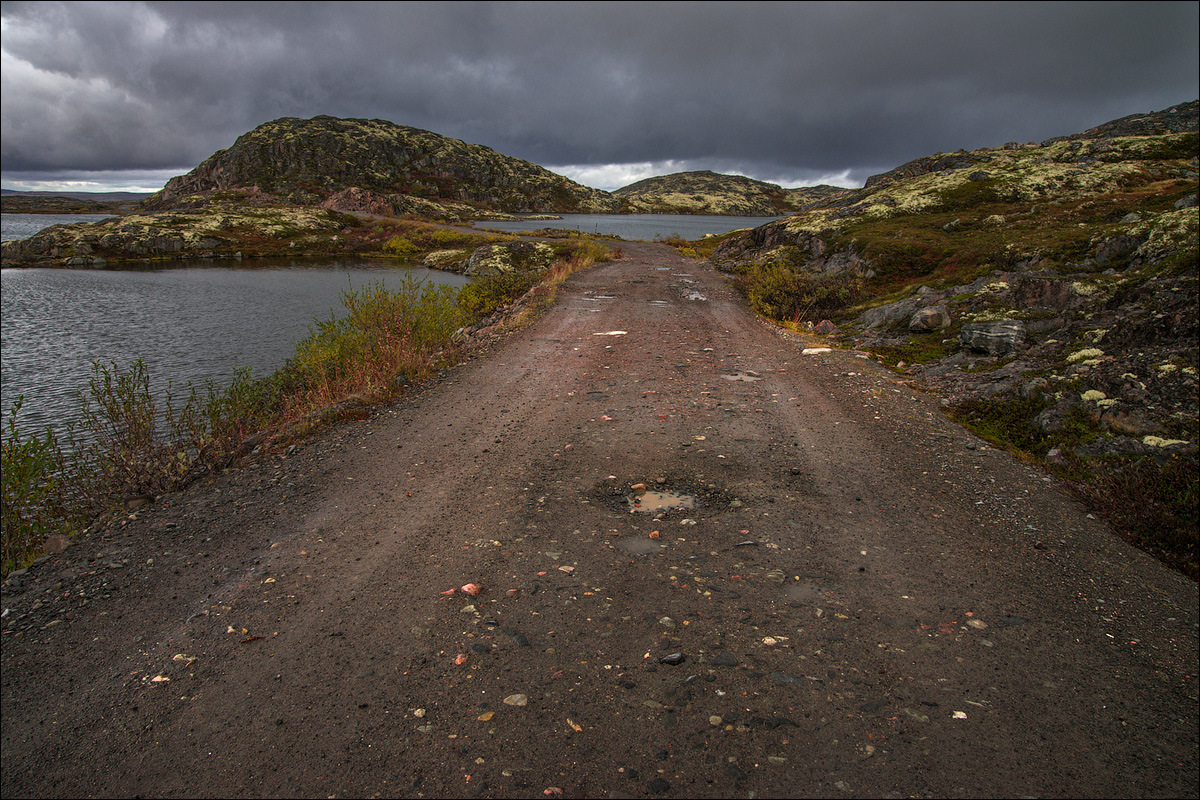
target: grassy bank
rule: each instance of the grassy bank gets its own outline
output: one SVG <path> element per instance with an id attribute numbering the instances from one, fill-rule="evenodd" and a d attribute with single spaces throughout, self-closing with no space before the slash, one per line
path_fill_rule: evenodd
<path id="1" fill-rule="evenodd" d="M 256 446 L 310 434 L 320 426 L 363 407 L 388 401 L 457 357 L 460 346 L 456 332 L 496 313 L 532 291 L 541 302 L 523 304 L 525 316 L 553 297 L 553 288 L 572 272 L 609 258 L 606 247 L 586 241 L 573 241 L 556 248 L 557 259 L 544 271 L 505 273 L 475 280 L 460 290 L 408 282 L 391 291 L 380 282 L 341 295 L 346 314 L 316 323 L 286 365 L 271 376 L 256 379 L 247 371 L 238 372 L 229 386 L 188 387 L 183 396 L 155 396 L 150 389 L 150 376 L 140 359 L 127 366 L 95 364 L 88 388 L 80 393 L 82 423 L 59 436 L 51 429 L 32 435 L 20 429 L 21 399 L 9 411 L 4 427 L 0 497 L 0 558 L 3 577 L 43 556 L 48 541 L 69 537 L 107 513 L 183 487 L 200 476 L 227 467 Z"/>

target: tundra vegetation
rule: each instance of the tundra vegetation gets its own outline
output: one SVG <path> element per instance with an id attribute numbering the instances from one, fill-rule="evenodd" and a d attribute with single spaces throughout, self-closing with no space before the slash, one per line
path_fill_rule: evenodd
<path id="1" fill-rule="evenodd" d="M 761 315 L 791 330 L 828 332 L 835 342 L 872 352 L 914 386 L 941 395 L 948 414 L 987 440 L 1049 471 L 1070 486 L 1132 543 L 1194 578 L 1199 571 L 1197 340 L 1198 256 L 1196 103 L 1157 116 L 1191 114 L 1190 130 L 1138 129 L 1136 124 L 1051 141 L 929 157 L 868 180 L 867 186 L 753 231 L 732 233 L 707 244 L 713 258 Z M 675 243 L 683 253 L 707 243 Z"/>

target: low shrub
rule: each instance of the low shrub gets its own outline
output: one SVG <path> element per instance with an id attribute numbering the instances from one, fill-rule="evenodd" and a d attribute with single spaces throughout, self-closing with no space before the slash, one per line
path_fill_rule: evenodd
<path id="1" fill-rule="evenodd" d="M 798 270 L 787 264 L 778 261 L 770 264 L 756 265 L 742 272 L 734 281 L 736 288 L 744 294 L 755 311 L 773 321 L 797 323 L 817 318 L 835 316 L 857 302 L 861 293 L 860 283 L 852 278 Z"/>
<path id="2" fill-rule="evenodd" d="M 290 420 L 352 396 L 379 397 L 391 395 L 399 377 L 414 381 L 430 369 L 437 350 L 446 343 L 462 321 L 454 287 L 425 285 L 413 278 L 406 279 L 398 291 L 388 290 L 380 280 L 360 290 L 348 289 L 341 294 L 348 315 L 317 323 L 307 338 L 298 344 L 296 354 L 285 366 L 279 378 L 284 389 L 284 416 Z"/>
<path id="3" fill-rule="evenodd" d="M 21 396 L 10 409 L 4 438 L 0 446 L 0 512 L 2 532 L 0 539 L 0 565 L 5 576 L 14 569 L 25 567 L 41 554 L 47 536 L 69 534 L 82 517 L 72 513 L 68 486 L 63 478 L 64 457 L 52 429 L 47 428 L 44 436 L 23 437 L 17 427 L 17 415 L 23 403 Z"/>

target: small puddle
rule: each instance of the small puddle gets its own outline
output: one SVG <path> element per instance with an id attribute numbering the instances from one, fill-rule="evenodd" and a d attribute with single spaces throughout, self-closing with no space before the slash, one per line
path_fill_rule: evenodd
<path id="1" fill-rule="evenodd" d="M 622 550 L 632 555 L 641 556 L 654 554 L 666 549 L 666 545 L 657 540 L 651 539 L 641 536 L 633 536 L 617 540 L 616 545 Z"/>
<path id="2" fill-rule="evenodd" d="M 631 511 L 649 513 L 662 512 L 677 509 L 692 509 L 696 507 L 696 498 L 691 496 L 672 492 L 646 491 L 641 493 L 634 493 L 628 497 L 629 506 Z"/>
<path id="3" fill-rule="evenodd" d="M 754 372 L 749 371 L 730 374 L 722 374 L 721 377 L 727 380 L 733 381 L 754 382 L 761 380 L 761 376 Z"/>

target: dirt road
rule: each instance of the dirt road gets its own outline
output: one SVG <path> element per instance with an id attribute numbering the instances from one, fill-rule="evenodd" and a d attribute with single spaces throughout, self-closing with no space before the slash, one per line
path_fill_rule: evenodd
<path id="1" fill-rule="evenodd" d="M 1197 586 L 1122 543 L 1040 473 L 981 443 L 941 417 L 936 398 L 914 392 L 880 366 L 847 352 L 803 354 L 808 343 L 762 325 L 708 266 L 652 244 L 624 246 L 627 257 L 572 277 L 548 315 L 399 404 L 151 505 L 36 567 L 3 595 L 3 796 L 395 796 L 418 797 L 1193 796 L 1197 790 Z M 482 594 L 442 593 L 474 582 Z"/>

